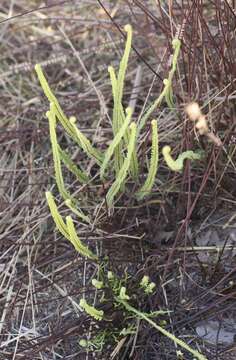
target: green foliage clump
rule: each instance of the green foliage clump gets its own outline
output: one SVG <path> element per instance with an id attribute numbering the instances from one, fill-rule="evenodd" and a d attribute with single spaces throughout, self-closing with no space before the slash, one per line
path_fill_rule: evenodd
<path id="1" fill-rule="evenodd" d="M 125 80 L 132 40 L 132 29 L 130 25 L 126 25 L 127 38 L 124 52 L 117 74 L 111 65 L 108 69 L 111 83 L 114 107 L 113 106 L 112 123 L 113 138 L 107 149 L 103 152 L 96 148 L 77 126 L 75 117 L 67 118 L 60 106 L 48 83 L 40 65 L 36 64 L 35 69 L 42 88 L 50 104 L 50 108 L 46 115 L 48 119 L 56 182 L 58 190 L 63 199 L 65 204 L 79 220 L 87 224 L 91 224 L 90 218 L 79 207 L 78 201 L 68 190 L 65 185 L 62 172 L 62 163 L 84 185 L 91 180 L 89 174 L 78 166 L 61 147 L 58 141 L 56 131 L 58 122 L 62 126 L 66 133 L 99 168 L 101 182 L 112 179 L 111 185 L 106 194 L 106 201 L 108 208 L 112 208 L 118 196 L 125 191 L 125 186 L 130 178 L 136 183 L 139 183 L 139 166 L 138 141 L 140 133 L 154 111 L 165 101 L 169 108 L 174 108 L 172 83 L 176 68 L 181 45 L 180 40 L 174 39 L 172 43 L 173 49 L 172 65 L 167 78 L 163 82 L 163 91 L 150 107 L 146 110 L 138 123 L 132 120 L 132 108 L 124 109 L 122 103 Z M 167 312 L 160 310 L 148 314 L 139 310 L 131 304 L 134 299 L 134 294 L 127 294 L 126 281 L 118 279 L 110 270 L 105 277 L 104 272 L 101 280 L 93 279 L 92 284 L 97 290 L 103 292 L 103 299 L 106 300 L 105 289 L 110 289 L 113 299 L 113 307 L 120 308 L 127 317 L 133 317 L 147 322 L 160 332 L 191 353 L 198 359 L 202 360 L 206 358 L 169 332 L 163 327 L 155 323 L 152 318 Z M 100 263 L 98 258 L 81 240 L 77 234 L 74 221 L 71 216 L 67 216 L 65 222 L 60 214 L 52 194 L 48 190 L 46 197 L 50 211 L 57 228 L 64 237 L 69 240 L 79 254 L 94 261 Z M 150 163 L 145 182 L 135 194 L 135 200 L 141 201 L 152 193 L 156 178 L 159 162 L 158 120 L 151 120 L 151 137 L 152 141 Z M 182 152 L 175 161 L 170 154 L 171 150 L 169 146 L 165 146 L 162 150 L 163 156 L 169 168 L 173 171 L 182 171 L 185 159 L 194 160 L 201 160 L 201 154 L 191 151 Z M 86 299 L 80 299 L 80 308 L 97 321 L 106 320 L 104 312 L 87 303 Z M 139 285 L 145 296 L 151 296 L 157 285 L 149 280 L 149 276 L 144 276 Z M 82 339 L 79 344 L 83 347 L 99 349 L 104 345 L 105 332 L 93 342 Z M 134 330 L 125 328 L 122 333 L 131 334 Z"/>
<path id="2" fill-rule="evenodd" d="M 122 104 L 125 78 L 132 41 L 132 29 L 130 25 L 126 25 L 127 38 L 123 58 L 122 56 L 117 76 L 113 67 L 109 66 L 108 70 L 112 86 L 113 102 L 114 103 L 112 121 L 113 139 L 104 154 L 94 147 L 86 136 L 80 131 L 76 125 L 76 117 L 67 118 L 60 106 L 48 83 L 40 65 L 36 64 L 35 69 L 37 74 L 42 88 L 50 103 L 50 110 L 46 114 L 49 121 L 50 133 L 53 155 L 56 181 L 59 192 L 65 201 L 71 200 L 71 207 L 73 204 L 77 206 L 76 201 L 67 191 L 64 184 L 61 167 L 61 161 L 65 164 L 68 170 L 75 174 L 81 183 L 85 183 L 89 181 L 89 175 L 79 168 L 61 148 L 57 140 L 56 131 L 56 126 L 58 120 L 66 132 L 78 145 L 83 150 L 87 156 L 95 161 L 100 168 L 100 177 L 103 182 L 108 176 L 106 173 L 108 169 L 115 172 L 115 179 L 107 193 L 106 197 L 108 208 L 112 207 L 118 194 L 124 191 L 129 175 L 137 182 L 139 173 L 138 157 L 137 150 L 137 143 L 140 132 L 153 112 L 161 104 L 164 99 L 170 108 L 174 108 L 172 84 L 173 77 L 176 71 L 178 57 L 180 51 L 181 43 L 179 39 L 174 39 L 172 44 L 174 53 L 170 72 L 167 79 L 164 79 L 164 88 L 157 100 L 149 107 L 137 125 L 132 119 L 132 110 L 128 107 L 125 112 Z M 155 182 L 156 174 L 158 169 L 159 151 L 158 139 L 157 120 L 152 120 L 151 124 L 152 130 L 152 144 L 150 164 L 147 177 L 145 182 L 136 195 L 136 199 L 139 201 L 151 194 Z M 200 158 L 199 155 L 189 151 L 182 153 L 177 161 L 175 166 L 169 154 L 164 147 L 163 153 L 168 166 L 174 171 L 179 171 L 183 166 L 183 162 L 186 158 L 194 160 Z"/>

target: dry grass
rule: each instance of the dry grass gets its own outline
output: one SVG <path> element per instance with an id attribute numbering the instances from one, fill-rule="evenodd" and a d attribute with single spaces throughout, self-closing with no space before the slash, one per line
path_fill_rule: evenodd
<path id="1" fill-rule="evenodd" d="M 145 311 L 154 310 L 158 307 L 172 309 L 168 319 L 168 330 L 181 337 L 193 347 L 199 347 L 208 359 L 235 359 L 235 345 L 209 344 L 197 335 L 196 327 L 200 320 L 217 319 L 222 326 L 227 315 L 236 321 L 235 295 L 235 258 L 230 237 L 235 229 L 236 195 L 235 188 L 236 175 L 235 140 L 236 117 L 235 96 L 236 70 L 235 1 L 205 1 L 195 0 L 190 2 L 170 1 L 168 6 L 161 6 L 162 1 L 102 1 L 90 0 L 57 2 L 48 0 L 44 2 L 20 0 L 16 2 L 2 1 L 0 7 L 1 42 L 0 87 L 0 139 L 0 266 L 1 270 L 0 293 L 0 359 L 108 359 L 116 347 L 118 359 L 176 359 L 176 347 L 140 321 L 136 334 L 120 340 L 119 350 L 112 341 L 101 355 L 87 353 L 79 347 L 78 341 L 85 332 L 92 336 L 96 333 L 90 319 L 79 311 L 79 301 L 84 292 L 96 302 L 98 296 L 91 287 L 91 279 L 99 270 L 94 264 L 78 257 L 74 250 L 54 229 L 45 200 L 44 192 L 53 188 L 55 193 L 51 153 L 45 112 L 48 106 L 32 68 L 37 61 L 44 66 L 50 83 L 67 115 L 77 115 L 82 131 L 103 148 L 111 132 L 110 119 L 112 104 L 111 90 L 106 67 L 117 62 L 122 52 L 123 44 L 122 27 L 130 21 L 134 29 L 134 45 L 126 83 L 125 104 L 135 100 L 135 117 L 139 117 L 145 104 L 156 98 L 160 91 L 162 79 L 166 76 L 170 59 L 172 38 L 178 31 L 183 42 L 182 53 L 174 86 L 176 97 L 176 110 L 170 111 L 163 106 L 156 114 L 159 122 L 160 145 L 169 143 L 177 154 L 182 150 L 200 147 L 208 153 L 206 159 L 198 168 L 187 165 L 183 174 L 174 175 L 161 163 L 157 185 L 152 198 L 138 206 L 132 199 L 132 183 L 130 194 L 123 197 L 113 217 L 107 217 L 106 209 L 97 208 L 97 194 L 105 196 L 104 190 L 96 181 L 82 189 L 75 179 L 66 174 L 66 184 L 74 191 L 84 191 L 88 200 L 86 204 L 100 221 L 93 227 L 78 226 L 82 239 L 95 246 L 98 252 L 109 256 L 111 269 L 121 274 L 127 269 L 132 276 L 129 281 L 130 291 L 143 274 L 149 274 L 158 285 L 156 293 L 147 301 L 140 298 L 138 306 Z M 191 100 L 197 101 L 208 118 L 210 128 L 222 139 L 223 146 L 218 148 L 202 137 L 197 138 L 191 123 L 184 114 L 184 106 Z M 60 131 L 58 136 L 77 162 L 86 168 L 92 165 Z M 196 240 L 209 229 L 216 231 L 223 242 L 200 244 Z M 108 324 L 101 323 L 101 328 L 112 327 L 122 328 L 127 321 L 117 314 Z M 148 125 L 140 144 L 144 160 L 150 146 Z M 107 314 L 113 316 L 108 305 Z M 211 255 L 203 259 L 202 253 Z M 190 359 L 187 353 L 183 359 Z"/>

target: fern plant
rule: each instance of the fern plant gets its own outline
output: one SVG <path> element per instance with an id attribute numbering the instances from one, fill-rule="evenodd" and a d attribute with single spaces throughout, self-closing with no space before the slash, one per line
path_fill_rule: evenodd
<path id="1" fill-rule="evenodd" d="M 125 285 L 126 281 L 118 279 L 114 274 L 110 275 L 104 273 L 103 275 L 106 285 L 106 287 L 110 289 L 114 298 L 114 302 L 113 305 L 115 309 L 122 310 L 123 314 L 129 319 L 129 324 L 131 323 L 132 319 L 145 321 L 159 332 L 174 342 L 178 346 L 187 351 L 194 356 L 195 359 L 202 360 L 207 360 L 206 357 L 196 350 L 191 347 L 182 340 L 177 337 L 164 328 L 164 327 L 153 321 L 153 318 L 162 315 L 164 315 L 169 312 L 161 309 L 153 312 L 147 313 L 140 310 L 136 307 L 131 304 L 132 300 L 137 298 L 137 295 L 132 294 L 132 296 L 127 294 L 127 289 Z M 86 313 L 94 319 L 100 321 L 106 319 L 106 315 L 103 310 L 99 310 L 94 307 L 90 305 L 83 299 L 80 300 L 80 305 Z M 149 276 L 144 276 L 140 283 L 140 288 L 144 292 L 144 296 L 150 296 L 153 292 L 156 286 L 155 282 L 150 282 Z M 97 290 L 97 280 L 93 278 L 92 284 Z M 103 296 L 102 299 L 103 303 L 107 301 L 106 297 Z M 103 283 L 102 289 L 105 285 Z"/>
<path id="2" fill-rule="evenodd" d="M 138 142 L 139 136 L 151 115 L 164 100 L 169 108 L 173 109 L 174 105 L 172 83 L 176 68 L 181 45 L 180 40 L 174 39 L 172 43 L 173 49 L 172 64 L 168 76 L 164 81 L 163 91 L 150 107 L 146 110 L 138 123 L 134 121 L 131 108 L 124 109 L 122 104 L 124 85 L 132 41 L 132 29 L 130 25 L 125 25 L 127 37 L 123 56 L 121 60 L 117 74 L 111 65 L 108 69 L 110 77 L 114 107 L 113 105 L 112 124 L 113 138 L 104 152 L 94 146 L 91 142 L 80 130 L 77 126 L 75 117 L 68 118 L 63 111 L 57 99 L 53 93 L 42 70 L 41 66 L 37 64 L 35 68 L 41 86 L 50 104 L 50 109 L 46 114 L 49 124 L 49 131 L 54 165 L 55 179 L 59 193 L 63 199 L 64 203 L 79 220 L 86 224 L 91 224 L 91 218 L 79 208 L 79 200 L 71 194 L 67 188 L 63 177 L 62 164 L 84 185 L 91 180 L 89 174 L 78 166 L 62 148 L 58 142 L 57 133 L 57 124 L 61 125 L 67 134 L 94 163 L 99 169 L 101 183 L 111 178 L 111 185 L 106 194 L 106 201 L 109 208 L 113 207 L 118 196 L 125 191 L 125 186 L 130 178 L 139 184 Z M 110 287 L 113 293 L 114 305 L 119 308 L 129 316 L 131 315 L 147 322 L 160 332 L 191 353 L 198 359 L 202 360 L 206 358 L 152 320 L 151 318 L 164 312 L 144 313 L 131 305 L 132 296 L 127 294 L 126 286 L 112 273 L 108 271 L 106 282 L 94 279 L 92 283 L 95 288 L 102 291 L 104 287 Z M 73 246 L 80 255 L 101 264 L 100 260 L 81 240 L 77 233 L 74 221 L 71 216 L 66 216 L 65 221 L 61 215 L 51 192 L 47 191 L 46 198 L 53 219 L 58 230 Z M 151 135 L 152 141 L 150 162 L 145 182 L 140 186 L 135 194 L 136 201 L 140 201 L 151 194 L 154 186 L 159 164 L 159 154 L 158 125 L 157 120 L 151 120 Z M 162 149 L 163 157 L 171 171 L 182 171 L 185 159 L 196 160 L 201 159 L 201 154 L 191 151 L 182 152 L 175 161 L 171 155 L 171 149 L 168 145 Z M 85 299 L 81 299 L 80 308 L 97 321 L 104 319 L 104 312 L 88 304 Z M 155 283 L 151 282 L 148 277 L 144 277 L 139 286 L 148 297 L 155 291 Z"/>
<path id="3" fill-rule="evenodd" d="M 87 183 L 90 179 L 88 174 L 74 163 L 68 154 L 63 150 L 58 142 L 56 131 L 57 127 L 57 123 L 60 123 L 68 135 L 75 141 L 85 154 L 95 162 L 100 169 L 100 177 L 102 182 L 109 176 L 108 171 L 110 170 L 115 172 L 115 178 L 106 195 L 107 204 L 109 208 L 113 207 L 117 196 L 125 191 L 125 185 L 130 175 L 137 183 L 139 170 L 137 148 L 138 137 L 148 119 L 156 108 L 165 100 L 168 106 L 174 108 L 173 98 L 172 81 L 176 70 L 181 44 L 180 39 L 174 39 L 172 43 L 174 53 L 171 68 L 167 79 L 164 80 L 164 87 L 160 95 L 146 111 L 138 124 L 132 120 L 132 111 L 129 107 L 124 111 L 122 103 L 125 78 L 132 41 L 132 29 L 130 25 L 126 25 L 127 38 L 124 53 L 120 63 L 117 75 L 114 68 L 109 66 L 108 71 L 110 76 L 114 106 L 112 120 L 113 139 L 104 154 L 92 145 L 90 141 L 79 129 L 76 124 L 76 118 L 72 117 L 68 118 L 63 111 L 57 99 L 53 93 L 42 70 L 41 66 L 38 63 L 35 68 L 39 81 L 44 92 L 50 103 L 50 110 L 46 113 L 49 123 L 50 137 L 52 149 L 56 182 L 58 190 L 63 199 L 66 206 L 81 220 L 87 223 L 91 223 L 89 216 L 83 213 L 79 206 L 78 200 L 70 194 L 65 185 L 62 172 L 62 162 L 68 170 L 76 176 L 79 181 L 83 184 Z M 158 134 L 158 127 L 157 120 L 152 120 L 151 124 L 152 132 L 152 140 L 150 164 L 145 182 L 137 192 L 135 196 L 138 202 L 151 194 L 155 181 L 158 168 L 159 155 Z M 64 223 L 58 211 L 55 203 L 51 194 L 47 193 L 47 198 L 50 210 L 58 229 L 63 235 L 69 239 L 81 254 L 93 258 L 93 255 L 79 244 L 79 240 L 75 238 L 73 228 L 73 221 L 69 219 L 67 224 Z M 183 152 L 175 161 L 170 154 L 170 149 L 167 145 L 162 151 L 165 160 L 169 168 L 174 171 L 182 171 L 185 159 L 196 160 L 200 159 L 201 155 L 192 151 Z"/>

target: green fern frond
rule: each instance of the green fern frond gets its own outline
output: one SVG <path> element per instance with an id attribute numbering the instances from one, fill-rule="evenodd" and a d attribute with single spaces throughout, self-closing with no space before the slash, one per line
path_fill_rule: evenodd
<path id="1" fill-rule="evenodd" d="M 90 142 L 85 135 L 82 134 L 82 133 L 77 127 L 75 123 L 76 122 L 76 118 L 75 117 L 71 117 L 69 120 L 71 125 L 72 125 L 74 132 L 74 133 L 78 139 L 81 147 L 88 156 L 93 159 L 100 165 L 102 164 L 103 159 L 103 155 L 96 149 L 92 146 Z"/>
<path id="2" fill-rule="evenodd" d="M 172 81 L 177 68 L 177 64 L 178 58 L 180 51 L 181 46 L 181 42 L 179 39 L 175 38 L 172 42 L 172 47 L 174 51 L 173 56 L 171 69 L 169 73 L 168 79 L 164 79 L 164 83 L 165 87 L 164 92 L 165 90 L 165 99 L 167 103 L 167 104 L 170 108 L 174 108 L 173 94 Z"/>
<path id="3" fill-rule="evenodd" d="M 136 144 L 136 132 L 137 128 L 135 123 L 133 121 L 130 126 L 131 131 L 129 145 L 128 143 L 127 155 L 121 168 L 117 176 L 115 181 L 113 183 L 106 196 L 107 200 L 108 207 L 111 207 L 113 203 L 113 200 L 116 195 L 124 184 L 127 176 L 128 170 L 129 170 L 133 152 L 134 152 Z"/>
<path id="4" fill-rule="evenodd" d="M 52 149 L 53 155 L 54 166 L 56 183 L 59 191 L 64 200 L 69 199 L 67 198 L 71 199 L 71 201 L 75 202 L 75 199 L 66 191 L 65 187 L 62 173 L 60 157 L 58 149 L 58 145 L 56 131 L 56 122 L 55 107 L 54 103 L 50 103 L 50 111 L 47 112 L 46 115 L 49 121 L 50 138 L 51 142 Z"/>
<path id="5" fill-rule="evenodd" d="M 117 94 L 118 100 L 121 104 L 122 101 L 124 85 L 125 76 L 127 68 L 129 56 L 130 54 L 132 39 L 132 28 L 130 24 L 127 24 L 124 28 L 124 29 L 127 33 L 127 38 L 124 52 L 120 65 L 117 80 Z"/>
<path id="6" fill-rule="evenodd" d="M 114 68 L 111 66 L 109 66 L 108 69 L 110 76 L 112 86 L 113 98 L 114 100 L 113 119 L 112 125 L 114 137 L 119 133 L 121 128 L 126 120 L 126 118 L 121 101 L 118 101 L 117 86 L 117 80 L 115 74 Z M 123 163 L 123 158 L 122 153 L 123 143 L 122 138 L 114 150 L 115 158 L 115 166 L 116 174 L 118 173 Z M 131 162 L 130 166 L 130 170 L 131 176 L 136 180 L 138 176 L 138 163 L 136 151 L 134 151 Z M 128 127 L 123 135 L 126 146 L 128 146 L 130 135 L 130 131 Z"/>
<path id="7" fill-rule="evenodd" d="M 69 235 L 68 232 L 67 227 L 60 214 L 59 214 L 57 206 L 51 193 L 51 192 L 48 191 L 44 194 L 46 194 L 46 197 L 49 208 L 53 219 L 55 223 L 57 228 L 60 232 L 65 238 L 69 239 Z"/>
<path id="8" fill-rule="evenodd" d="M 57 99 L 53 93 L 47 81 L 40 64 L 36 64 L 35 66 L 35 70 L 37 74 L 38 78 L 45 95 L 48 99 L 50 103 L 54 103 L 55 105 L 55 109 L 56 115 L 63 126 L 69 135 L 74 139 L 74 137 L 73 132 L 68 119 L 64 113 Z"/>
<path id="9" fill-rule="evenodd" d="M 96 320 L 100 321 L 101 320 L 102 320 L 104 315 L 104 311 L 102 310 L 98 310 L 94 307 L 88 304 L 86 300 L 81 298 L 80 303 L 81 308 L 83 308 L 85 312 Z"/>
<path id="10" fill-rule="evenodd" d="M 173 95 L 172 83 L 169 79 L 165 79 L 164 78 L 163 83 L 165 87 L 164 88 L 165 100 L 169 108 L 174 108 Z"/>
<path id="11" fill-rule="evenodd" d="M 51 192 L 46 192 L 46 197 L 49 207 L 52 216 L 57 228 L 65 238 L 71 242 L 75 248 L 81 255 L 85 256 L 94 260 L 98 258 L 94 255 L 85 245 L 83 245 L 76 232 L 73 222 L 72 218 L 69 216 L 66 217 L 66 225 L 58 211 L 56 204 L 52 195 Z"/>
<path id="12" fill-rule="evenodd" d="M 127 113 L 125 120 L 123 124 L 113 139 L 105 153 L 104 160 L 100 169 L 100 175 L 103 180 L 105 172 L 105 171 L 114 152 L 116 148 L 119 144 L 125 133 L 128 127 L 130 120 L 131 120 L 132 110 L 131 108 L 127 108 L 126 111 L 126 115 Z"/>
<path id="13" fill-rule="evenodd" d="M 203 360 L 207 360 L 207 358 L 196 350 L 193 349 L 181 339 L 178 338 L 174 335 L 158 324 L 157 324 L 151 319 L 144 313 L 140 311 L 132 306 L 125 300 L 123 300 L 118 297 L 116 299 L 118 303 L 122 304 L 128 312 L 130 312 L 134 314 L 139 318 L 146 321 L 147 322 L 159 332 L 171 340 L 177 345 L 181 347 L 189 352 L 193 355 L 195 359 Z"/>
<path id="14" fill-rule="evenodd" d="M 168 146 L 164 146 L 162 150 L 162 153 L 165 160 L 168 166 L 172 171 L 181 172 L 183 169 L 184 164 L 184 160 L 188 159 L 191 160 L 199 160 L 202 158 L 202 154 L 195 152 L 191 151 L 193 150 L 186 151 L 180 154 L 176 160 L 173 159 L 171 155 L 171 148 Z"/>
<path id="15" fill-rule="evenodd" d="M 122 101 L 124 85 L 126 71 L 128 63 L 129 56 L 131 48 L 132 38 L 132 29 L 131 25 L 125 25 L 125 31 L 127 32 L 127 36 L 125 48 L 123 56 L 121 60 L 118 73 L 117 78 L 116 77 L 114 68 L 110 65 L 108 69 L 112 86 L 113 100 L 114 103 L 112 125 L 114 137 L 116 136 L 125 120 L 124 109 L 123 111 Z M 121 140 L 115 149 L 114 153 L 115 157 L 115 170 L 117 175 L 123 164 L 122 149 L 122 142 Z M 126 138 L 126 143 L 128 143 L 128 138 Z"/>
<path id="16" fill-rule="evenodd" d="M 181 46 L 181 42 L 180 39 L 176 38 L 172 40 L 172 47 L 174 51 L 172 62 L 172 67 L 169 78 L 172 80 L 173 77 L 176 71 L 177 67 L 177 63 L 180 51 Z"/>
<path id="17" fill-rule="evenodd" d="M 113 100 L 114 104 L 113 107 L 112 126 L 113 134 L 114 138 L 118 133 L 122 125 L 122 117 L 123 119 L 121 105 L 118 100 L 118 95 L 117 88 L 118 86 L 114 68 L 110 65 L 108 68 L 109 75 L 110 73 L 110 78 L 112 86 Z M 123 163 L 122 150 L 122 139 L 116 148 L 114 154 L 115 158 L 114 161 L 114 165 L 116 173 L 117 174 Z"/>
<path id="18" fill-rule="evenodd" d="M 76 232 L 73 221 L 71 217 L 72 216 L 67 216 L 66 219 L 67 228 L 69 236 L 69 239 L 70 241 L 78 252 L 82 255 L 91 259 L 96 260 L 97 258 L 97 256 L 90 251 L 87 246 L 84 245 L 81 241 Z"/>
<path id="19" fill-rule="evenodd" d="M 135 147 L 133 152 L 132 155 L 130 166 L 130 173 L 133 179 L 136 180 L 137 180 L 139 172 L 138 160 L 137 151 L 137 147 Z M 130 133 L 129 136 L 130 138 Z"/>
<path id="20" fill-rule="evenodd" d="M 154 184 L 157 171 L 158 167 L 159 154 L 158 143 L 158 135 L 157 124 L 157 120 L 152 120 L 151 127 L 152 125 L 152 143 L 151 156 L 150 165 L 146 181 L 136 196 L 138 200 L 140 200 L 150 193 Z"/>
<path id="21" fill-rule="evenodd" d="M 172 46 L 174 51 L 172 61 L 171 69 L 168 75 L 168 79 L 164 79 L 163 84 L 164 82 L 164 87 L 161 93 L 157 99 L 154 102 L 147 110 L 141 118 L 140 121 L 138 128 L 138 133 L 142 130 L 151 114 L 160 106 L 164 98 L 165 98 L 167 104 L 170 108 L 174 108 L 173 97 L 172 82 L 175 72 L 176 72 L 177 64 L 178 57 L 180 52 L 181 42 L 179 39 L 174 39 L 172 42 Z"/>

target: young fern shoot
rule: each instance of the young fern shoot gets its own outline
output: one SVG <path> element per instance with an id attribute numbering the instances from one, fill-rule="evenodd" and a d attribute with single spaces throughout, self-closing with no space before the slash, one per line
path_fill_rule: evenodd
<path id="1" fill-rule="evenodd" d="M 73 221 L 69 215 L 66 219 L 67 222 L 65 223 L 58 211 L 56 204 L 52 195 L 51 192 L 46 192 L 46 197 L 50 211 L 57 228 L 64 237 L 71 242 L 76 250 L 83 256 L 85 256 L 91 259 L 96 260 L 97 258 L 81 241 L 77 235 L 74 226 Z"/>
<path id="2" fill-rule="evenodd" d="M 159 332 L 171 340 L 177 345 L 181 347 L 193 355 L 195 359 L 202 360 L 207 360 L 207 358 L 196 350 L 192 348 L 181 339 L 178 338 L 167 330 L 162 327 L 149 318 L 148 315 L 142 312 L 130 305 L 128 301 L 120 297 L 116 297 L 116 301 L 122 305 L 129 313 L 133 313 L 136 317 L 147 322 L 148 323 Z"/>
<path id="3" fill-rule="evenodd" d="M 173 48 L 174 52 L 173 56 L 171 69 L 169 73 L 168 78 L 163 80 L 164 87 L 161 93 L 157 99 L 154 102 L 147 110 L 141 118 L 139 124 L 138 129 L 138 133 L 142 130 L 151 114 L 160 106 L 164 98 L 165 98 L 167 104 L 170 108 L 174 108 L 173 97 L 172 82 L 177 66 L 177 61 L 179 56 L 181 44 L 181 41 L 178 39 L 174 39 L 172 43 Z"/>
<path id="4" fill-rule="evenodd" d="M 69 237 L 70 242 L 74 245 L 75 249 L 83 256 L 87 257 L 93 260 L 97 260 L 97 256 L 91 252 L 88 248 L 88 247 L 83 244 L 82 243 L 76 232 L 74 224 L 72 219 L 70 215 L 66 217 L 66 221 Z"/>
<path id="5" fill-rule="evenodd" d="M 179 39 L 175 38 L 172 42 L 172 46 L 174 51 L 172 62 L 172 66 L 168 76 L 168 79 L 164 79 L 163 84 L 164 82 L 165 87 L 164 90 L 165 94 L 165 98 L 166 102 L 169 107 L 170 108 L 174 108 L 173 94 L 172 81 L 177 68 L 177 63 L 178 57 L 180 52 L 181 42 Z"/>
<path id="6" fill-rule="evenodd" d="M 45 95 L 50 103 L 54 103 L 55 105 L 55 113 L 62 125 L 70 136 L 75 140 L 73 132 L 67 117 L 66 116 L 61 108 L 59 103 L 57 99 L 53 93 L 47 81 L 40 64 L 36 64 L 35 66 L 35 70 L 37 74 L 40 83 Z"/>
<path id="7" fill-rule="evenodd" d="M 151 156 L 150 165 L 146 181 L 142 187 L 136 195 L 137 199 L 141 200 L 150 193 L 153 187 L 158 167 L 159 154 L 158 143 L 158 137 L 157 120 L 152 120 L 151 124 L 152 128 L 152 143 Z"/>
<path id="8" fill-rule="evenodd" d="M 130 126 L 131 131 L 129 145 L 128 143 L 127 155 L 121 168 L 116 178 L 108 192 L 106 198 L 108 207 L 112 207 L 114 198 L 124 184 L 127 176 L 128 170 L 129 170 L 133 152 L 135 151 L 136 141 L 136 125 L 133 121 Z"/>
<path id="9" fill-rule="evenodd" d="M 125 118 L 122 102 L 123 93 L 125 76 L 128 63 L 129 56 L 131 48 L 132 38 L 132 28 L 130 25 L 126 25 L 125 30 L 127 33 L 127 38 L 124 53 L 122 59 L 120 63 L 118 74 L 116 79 L 115 71 L 113 67 L 109 65 L 108 71 L 110 75 L 110 78 L 112 86 L 113 99 L 114 103 L 112 124 L 114 136 L 114 138 L 119 131 Z M 121 168 L 123 163 L 122 150 L 122 142 L 120 142 L 115 150 L 115 166 L 116 174 L 118 174 Z"/>
<path id="10" fill-rule="evenodd" d="M 71 117 L 69 120 L 71 125 L 72 125 L 74 133 L 78 139 L 81 147 L 88 156 L 96 161 L 98 165 L 101 165 L 103 160 L 103 155 L 96 149 L 92 146 L 90 142 L 86 137 L 86 136 L 82 134 L 82 133 L 77 127 L 75 123 L 76 122 L 76 118 L 75 117 Z"/>
<path id="11" fill-rule="evenodd" d="M 65 223 L 63 220 L 62 216 L 59 214 L 57 206 L 54 200 L 53 196 L 50 191 L 48 191 L 45 193 L 48 205 L 53 219 L 57 228 L 64 237 L 68 239 L 69 237 L 69 236 L 66 224 Z"/>
<path id="12" fill-rule="evenodd" d="M 200 153 L 194 152 L 191 150 L 186 151 L 180 154 L 176 160 L 173 159 L 171 155 L 171 150 L 170 146 L 164 146 L 162 150 L 162 153 L 165 160 L 169 168 L 173 171 L 178 172 L 182 172 L 184 164 L 184 160 L 188 159 L 191 160 L 199 160 L 203 157 L 202 156 Z"/>
<path id="13" fill-rule="evenodd" d="M 56 131 L 56 123 L 55 104 L 51 102 L 50 107 L 50 111 L 47 112 L 46 115 L 49 121 L 50 138 L 51 142 L 52 149 L 53 155 L 54 166 L 56 183 L 59 191 L 64 200 L 69 199 L 74 203 L 75 199 L 66 191 L 63 178 L 61 167 L 61 162 L 59 153 L 58 149 L 58 145 Z"/>
<path id="14" fill-rule="evenodd" d="M 98 321 L 102 320 L 104 315 L 104 311 L 102 310 L 98 310 L 94 307 L 88 304 L 86 300 L 85 299 L 81 299 L 79 305 L 80 303 L 81 308 L 89 315 L 96 320 L 98 320 Z"/>
<path id="15" fill-rule="evenodd" d="M 100 169 L 100 173 L 101 179 L 105 179 L 104 178 L 105 171 L 109 163 L 109 162 L 113 155 L 116 148 L 120 143 L 125 134 L 126 131 L 130 122 L 132 113 L 132 109 L 131 108 L 127 108 L 126 111 L 126 117 L 121 127 L 113 139 L 105 153 L 104 160 Z"/>

